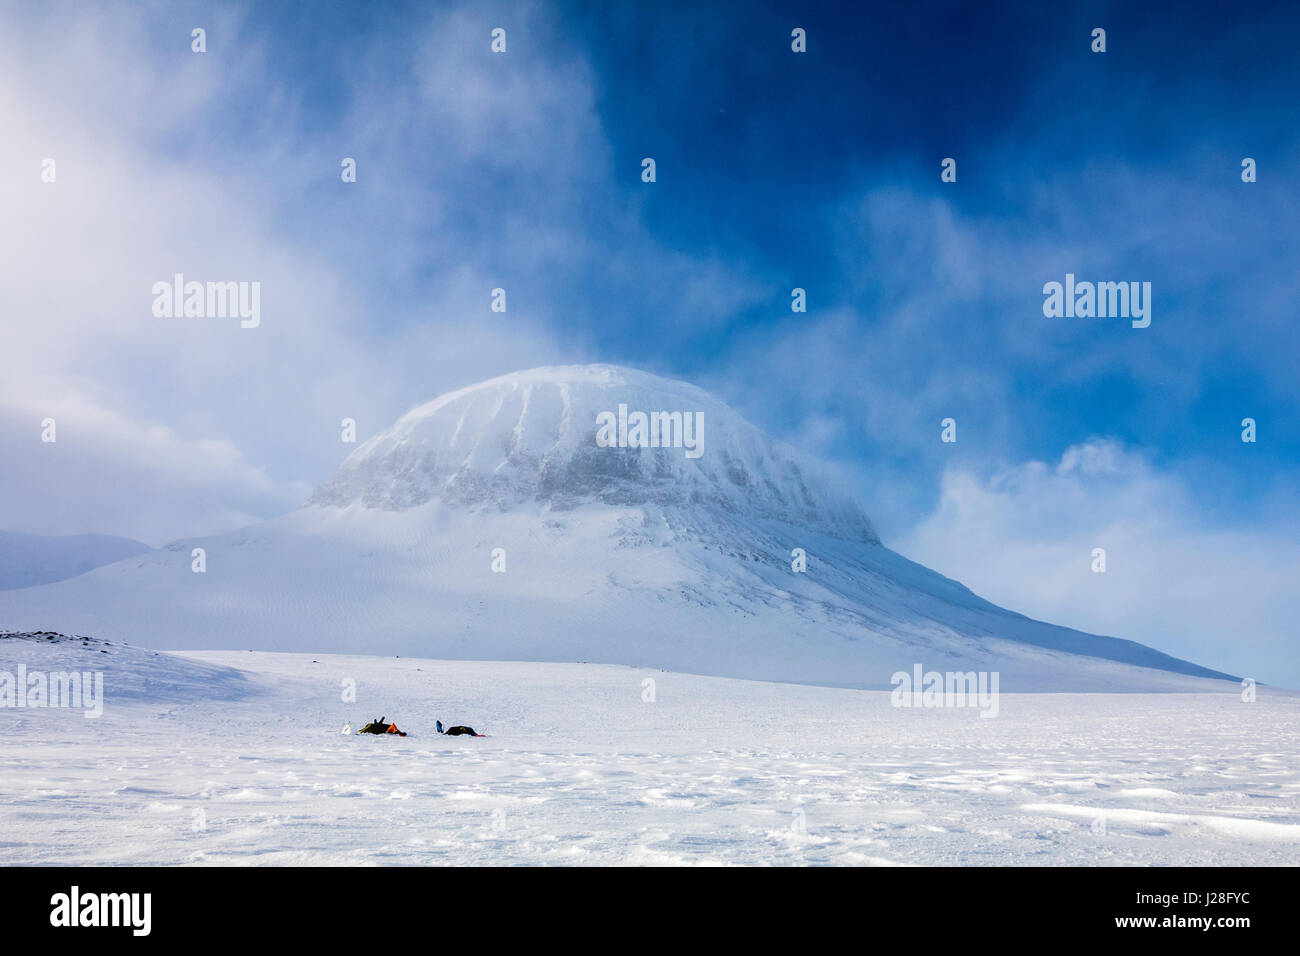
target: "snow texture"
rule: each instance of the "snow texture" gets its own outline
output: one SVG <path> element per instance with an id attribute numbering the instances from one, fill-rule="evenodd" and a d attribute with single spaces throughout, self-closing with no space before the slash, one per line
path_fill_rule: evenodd
<path id="1" fill-rule="evenodd" d="M 0 710 L 0 864 L 390 865 L 407 864 L 1295 865 L 1300 862 L 1300 700 L 1265 690 L 1253 704 L 1230 692 L 1195 694 L 1004 694 L 995 720 L 968 709 L 899 709 L 881 692 L 742 681 L 596 664 L 505 663 L 228 652 L 160 654 L 83 643 L 0 638 L 0 668 L 88 666 L 86 658 L 111 661 L 103 717 L 89 720 L 74 710 Z M 377 715 L 397 723 L 409 737 L 341 735 Z M 438 737 L 436 720 L 475 726 L 486 738 Z M 344 681 L 355 681 L 356 702 L 343 702 Z"/>

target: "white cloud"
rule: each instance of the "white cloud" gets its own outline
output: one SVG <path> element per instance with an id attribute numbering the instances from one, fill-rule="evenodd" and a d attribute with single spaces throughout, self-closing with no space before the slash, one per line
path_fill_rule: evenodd
<path id="1" fill-rule="evenodd" d="M 132 422 L 100 407 L 75 392 L 59 398 L 0 404 L 0 461 L 5 461 L 4 494 L 0 496 L 0 528 L 46 534 L 102 533 L 133 537 L 155 547 L 179 537 L 212 533 L 247 524 L 302 504 L 310 490 L 305 484 L 275 481 L 253 465 L 229 442 L 217 440 L 185 441 L 164 425 Z M 53 419 L 55 442 L 42 441 L 45 420 Z"/>
<path id="2" fill-rule="evenodd" d="M 231 504 L 232 521 L 328 476 L 349 449 L 339 442 L 339 420 L 354 417 L 362 440 L 438 393 L 520 368 L 593 358 L 564 298 L 570 289 L 590 301 L 646 289 L 645 275 L 658 276 L 666 320 L 714 321 L 758 293 L 723 261 L 698 262 L 657 245 L 641 223 L 636 203 L 610 202 L 614 162 L 599 120 L 594 76 L 560 23 L 542 6 L 512 11 L 507 56 L 489 52 L 490 22 L 476 5 L 439 6 L 398 35 L 382 34 L 318 56 L 321 76 L 341 76 L 338 102 L 304 101 L 303 87 L 276 67 L 281 53 L 234 9 L 206 16 L 208 53 L 189 52 L 190 16 L 157 7 L 7 12 L 0 33 L 0 114 L 6 117 L 6 148 L 0 152 L 0 206 L 21 226 L 0 237 L 4 348 L 0 353 L 0 418 L 22 423 L 13 447 L 26 449 L 28 409 L 53 407 L 75 391 L 84 405 L 144 435 L 156 424 L 172 429 L 182 458 L 211 442 L 237 449 L 274 485 L 258 503 Z M 219 320 L 159 319 L 151 315 L 152 285 L 181 271 L 190 279 L 261 282 L 262 324 L 255 330 Z M 166 455 L 166 448 L 120 439 L 97 450 L 126 473 L 146 467 L 131 454 Z M 123 488 L 113 500 L 85 474 L 63 476 L 120 518 L 132 500 Z M 0 498 L 16 499 L 30 490 L 0 471 Z M 489 312 L 489 291 L 507 286 L 509 313 Z M 154 520 L 143 514 L 119 532 L 149 538 Z M 358 183 L 339 182 L 341 157 L 358 159 Z M 57 183 L 40 182 L 40 162 L 48 155 L 57 161 Z M 182 513 L 189 490 L 151 507 Z"/>
<path id="3" fill-rule="evenodd" d="M 115 8 L 60 17 L 6 15 L 0 34 L 0 115 L 6 116 L 5 149 L 0 152 L 0 203 L 14 227 L 0 236 L 0 329 L 0 441 L 14 456 L 0 472 L 0 526 L 42 533 L 106 531 L 151 540 L 229 527 L 302 501 L 302 489 L 328 475 L 349 449 L 339 441 L 339 420 L 355 417 L 362 440 L 420 401 L 477 379 L 557 359 L 558 349 L 539 321 L 514 309 L 508 320 L 489 321 L 488 292 L 497 281 L 473 255 L 440 255 L 412 281 L 430 222 L 419 214 L 439 201 L 408 174 L 363 199 L 338 182 L 339 146 L 329 136 L 298 150 L 294 130 L 300 108 L 269 67 L 276 52 L 245 31 L 237 13 L 208 15 L 208 54 L 189 52 L 189 20 L 148 9 Z M 262 293 L 262 327 L 244 330 L 230 320 L 158 319 L 151 314 L 152 285 L 178 272 L 191 279 L 259 281 Z M 46 469 L 54 449 L 32 446 L 33 416 L 60 420 L 58 453 L 70 469 L 57 476 Z M 382 179 L 380 155 L 363 141 L 346 144 L 361 156 L 362 182 Z M 401 133 L 403 115 L 364 102 L 368 123 Z M 529 76 L 536 102 L 547 84 L 539 65 L 514 90 L 527 112 Z M 446 126 L 479 122 L 468 107 L 438 114 Z M 457 249 L 455 229 L 441 229 L 438 252 Z M 41 182 L 41 160 L 56 160 L 57 182 Z M 551 107 L 533 122 L 557 122 L 553 99 L 540 99 Z M 438 161 L 453 167 L 460 160 L 442 150 Z"/>
<path id="4" fill-rule="evenodd" d="M 1144 455 L 1113 441 L 1095 440 L 1068 448 L 1057 463 L 1030 461 L 985 477 L 961 468 L 946 471 L 937 510 L 895 543 L 898 551 L 958 580 L 989 600 L 1022 613 L 1088 631 L 1136 640 L 1202 664 L 1268 682 L 1300 688 L 1293 623 L 1300 618 L 1300 547 L 1293 537 L 1268 527 L 1213 527 L 1193 517 L 1198 513 L 1182 480 L 1153 466 Z M 1099 575 L 1091 570 L 1093 548 L 1106 550 L 1107 572 Z"/>

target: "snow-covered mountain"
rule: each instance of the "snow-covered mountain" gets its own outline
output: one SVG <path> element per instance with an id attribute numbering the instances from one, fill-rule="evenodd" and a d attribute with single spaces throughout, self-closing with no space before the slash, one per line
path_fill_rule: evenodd
<path id="1" fill-rule="evenodd" d="M 356 449 L 303 509 L 229 534 L 183 541 L 58 584 L 0 594 L 0 626 L 70 631 L 163 648 L 245 648 L 412 655 L 454 659 L 584 661 L 629 664 L 716 675 L 886 688 L 897 670 L 998 670 L 1003 690 L 1204 689 L 1223 675 L 1136 644 L 1035 621 L 991 605 L 961 585 L 887 550 L 852 494 L 698 388 L 612 365 L 536 369 L 491 380 L 423 404 Z M 696 426 L 669 447 L 604 447 L 636 431 L 639 413 L 681 413 L 673 422 Z M 794 549 L 807 553 L 806 572 L 791 568 Z M 206 571 L 193 572 L 195 548 L 203 548 Z"/>
<path id="2" fill-rule="evenodd" d="M 98 567 L 150 551 L 150 546 L 128 538 L 97 534 L 49 536 L 0 531 L 0 590 L 29 587 L 58 581 L 77 576 Z"/>
<path id="3" fill-rule="evenodd" d="M 562 513 L 587 504 L 669 511 L 709 512 L 743 521 L 779 520 L 854 541 L 880 543 L 868 519 L 851 496 L 834 493 L 826 481 L 812 483 L 791 449 L 776 443 L 702 389 L 613 365 L 538 368 L 500 378 L 442 396 L 410 411 L 391 428 L 360 446 L 312 499 L 313 505 L 404 510 L 436 500 L 463 509 L 510 510 L 536 503 Z M 699 447 L 621 448 L 599 446 L 596 421 L 604 413 L 617 420 L 622 405 L 629 419 L 639 413 L 673 413 L 672 429 L 647 430 L 647 441 L 659 432 L 688 439 Z"/>

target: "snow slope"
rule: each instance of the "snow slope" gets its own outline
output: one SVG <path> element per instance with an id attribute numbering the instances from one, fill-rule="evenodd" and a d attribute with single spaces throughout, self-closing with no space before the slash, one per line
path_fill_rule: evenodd
<path id="1" fill-rule="evenodd" d="M 82 635 L 69 635 L 51 631 L 33 632 L 0 631 L 0 670 L 16 677 L 20 663 L 34 673 L 98 673 L 102 675 L 105 701 L 110 698 L 115 704 L 136 703 L 151 707 L 193 702 L 197 700 L 233 700 L 255 692 L 255 688 L 241 671 L 182 658 L 154 650 L 113 643 Z M 0 708 L 15 705 L 0 698 Z"/>
<path id="2" fill-rule="evenodd" d="M 496 379 L 423 405 L 356 449 L 304 509 L 230 534 L 184 541 L 59 584 L 0 594 L 0 620 L 5 626 L 70 630 L 167 648 L 229 648 L 382 653 L 482 660 L 593 661 L 736 677 L 882 688 L 898 670 L 997 670 L 1003 690 L 1203 690 L 1222 675 L 1137 644 L 1034 621 L 990 604 L 957 584 L 882 547 L 866 515 L 848 492 L 694 386 L 611 366 L 544 368 Z M 595 443 L 597 416 L 624 405 L 631 411 L 703 412 L 703 455 L 692 460 L 682 448 L 603 448 Z M 205 549 L 206 573 L 191 573 L 193 548 Z M 807 552 L 807 573 L 791 570 L 796 547 Z M 497 548 L 504 550 L 505 573 L 492 571 Z"/>
<path id="3" fill-rule="evenodd" d="M 974 709 L 894 709 L 887 693 L 734 680 L 594 664 L 456 662 L 352 656 L 308 656 L 241 652 L 165 654 L 134 661 L 137 676 L 165 689 L 208 672 L 182 704 L 119 695 L 109 680 L 104 715 L 91 721 L 71 710 L 0 710 L 0 864 L 405 864 L 1300 865 L 1300 698 L 1266 691 L 1249 704 L 1232 687 L 1205 694 L 1003 694 L 997 719 L 982 719 Z M 407 738 L 342 736 L 341 727 L 383 715 L 411 734 Z M 22 659 L 35 668 L 51 648 L 0 639 L 0 670 Z M 441 738 L 432 730 L 435 719 L 472 725 L 489 737 Z M 342 701 L 344 681 L 355 682 L 356 702 Z"/>
<path id="4" fill-rule="evenodd" d="M 24 588 L 71 578 L 98 567 L 141 554 L 151 550 L 149 546 L 131 539 L 106 535 L 90 534 L 63 536 L 47 536 L 0 531 L 0 589 Z"/>

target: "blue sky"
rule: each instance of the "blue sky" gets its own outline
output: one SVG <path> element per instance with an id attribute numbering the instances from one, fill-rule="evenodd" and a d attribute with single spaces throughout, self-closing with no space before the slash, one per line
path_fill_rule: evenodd
<path id="1" fill-rule="evenodd" d="M 2 14 L 3 195 L 12 211 L 2 279 L 11 292 L 4 452 L 24 464 L 7 477 L 0 527 L 41 533 L 112 532 L 152 542 L 221 529 L 291 508 L 341 460 L 337 420 L 355 416 L 363 438 L 438 392 L 536 364 L 611 361 L 690 380 L 711 390 L 770 432 L 844 469 L 889 543 L 1010 607 L 1078 626 L 1140 639 L 1207 664 L 1300 684 L 1292 627 L 1300 516 L 1296 304 L 1300 296 L 1300 158 L 1295 111 L 1300 85 L 1295 5 L 1135 4 L 422 4 L 76 5 L 13 3 Z M 161 326 L 148 315 L 148 287 L 175 272 L 263 282 L 263 327 Z M 1082 279 L 1151 281 L 1153 323 L 1140 331 L 1117 319 L 1044 319 L 1042 286 L 1070 272 Z M 55 411 L 79 441 L 60 467 L 33 459 L 22 423 Z M 1087 574 L 1089 548 L 1106 544 L 1112 561 L 1104 584 Z M 58 185 L 41 184 L 35 172 L 44 156 L 59 160 Z M 489 312 L 489 289 L 507 288 L 509 313 Z M 357 159 L 358 182 L 339 182 L 341 157 Z M 944 417 L 958 420 L 958 443 L 938 442 Z M 790 313 L 792 287 L 807 289 L 808 313 Z M 507 54 L 490 53 L 491 28 L 507 30 Z M 942 158 L 957 159 L 957 183 L 940 183 Z M 1258 421 L 1258 443 L 1239 441 L 1245 416 Z M 190 51 L 192 27 L 207 29 L 207 53 Z M 1242 184 L 1240 161 L 1257 160 L 1259 182 Z M 792 28 L 806 29 L 808 53 L 790 52 Z M 1107 52 L 1090 52 L 1092 28 L 1107 30 Z M 657 183 L 639 179 L 644 156 L 656 158 Z"/>

